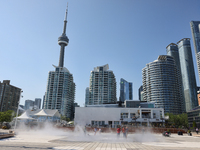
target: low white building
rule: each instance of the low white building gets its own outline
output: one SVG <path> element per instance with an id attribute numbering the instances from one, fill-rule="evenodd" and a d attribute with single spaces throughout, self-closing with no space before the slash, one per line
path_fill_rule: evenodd
<path id="1" fill-rule="evenodd" d="M 61 116 L 58 110 L 54 109 L 53 110 L 51 109 L 40 109 L 36 110 L 33 111 L 31 110 L 26 110 L 26 113 L 31 117 L 35 119 L 39 122 L 49 121 L 50 122 L 56 122 L 60 120 Z"/>
<path id="2" fill-rule="evenodd" d="M 164 122 L 164 109 L 162 108 L 120 108 L 96 107 L 76 107 L 75 110 L 75 118 L 74 120 L 75 124 L 84 125 L 99 126 L 103 126 L 107 125 L 110 127 L 116 127 L 117 125 L 126 124 L 144 124 L 148 125 L 154 123 L 160 123 Z"/>

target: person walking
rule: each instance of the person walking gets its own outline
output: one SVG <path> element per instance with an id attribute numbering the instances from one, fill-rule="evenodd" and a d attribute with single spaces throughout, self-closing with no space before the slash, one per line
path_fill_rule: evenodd
<path id="1" fill-rule="evenodd" d="M 196 130 L 197 135 L 199 131 L 197 127 Z"/>
<path id="2" fill-rule="evenodd" d="M 121 128 L 120 130 L 120 126 L 118 126 L 117 131 L 117 136 L 119 139 Z"/>
<path id="3" fill-rule="evenodd" d="M 123 137 L 126 138 L 126 130 L 124 126 L 122 129 Z"/>
<path id="4" fill-rule="evenodd" d="M 101 135 L 101 128 L 99 128 L 99 132 Z"/>
<path id="5" fill-rule="evenodd" d="M 127 137 L 128 131 L 128 127 L 126 127 L 125 129 L 126 135 L 126 139 Z"/>
<path id="6" fill-rule="evenodd" d="M 94 135 L 96 135 L 97 129 L 95 126 L 94 131 Z"/>

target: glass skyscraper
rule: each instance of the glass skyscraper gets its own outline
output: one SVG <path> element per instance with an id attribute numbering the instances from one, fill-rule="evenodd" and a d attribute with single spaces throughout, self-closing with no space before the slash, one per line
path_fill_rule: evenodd
<path id="1" fill-rule="evenodd" d="M 182 79 L 182 83 L 184 92 L 185 103 L 186 111 L 187 112 L 196 107 L 197 105 L 198 107 L 197 94 L 197 90 L 195 74 L 194 69 L 192 54 L 191 50 L 190 39 L 188 38 L 183 38 L 185 39 L 181 39 L 178 43 L 177 41 L 178 46 L 180 63 Z"/>
<path id="2" fill-rule="evenodd" d="M 180 91 L 180 96 L 182 108 L 183 113 L 184 112 L 186 111 L 185 109 L 185 105 L 184 92 L 182 82 L 181 69 L 180 64 L 179 53 L 177 44 L 173 43 L 171 43 L 166 47 L 167 55 L 168 55 L 173 57 L 177 68 L 178 78 L 178 87 Z"/>
<path id="3" fill-rule="evenodd" d="M 120 80 L 120 94 L 119 101 L 124 102 L 126 100 L 133 100 L 132 84 L 131 82 L 128 82 L 122 78 Z"/>
<path id="4" fill-rule="evenodd" d="M 198 71 L 199 79 L 200 81 L 200 21 L 191 21 L 190 23 L 192 34 L 194 45 L 195 52 L 197 63 Z"/>
<path id="5" fill-rule="evenodd" d="M 64 27 L 62 35 L 58 38 L 58 43 L 60 46 L 60 52 L 59 65 L 57 66 L 53 66 L 55 67 L 55 71 L 51 71 L 49 72 L 47 86 L 45 94 L 44 105 L 44 109 L 57 109 L 61 114 L 62 115 L 68 118 L 73 119 L 74 115 L 74 109 L 75 89 L 75 84 L 73 81 L 73 76 L 69 71 L 68 69 L 63 66 L 64 62 L 64 54 L 65 46 L 67 46 L 69 41 L 68 37 L 66 35 L 67 14 L 67 10 L 66 13 L 64 23 Z"/>
<path id="6" fill-rule="evenodd" d="M 107 65 L 95 67 L 93 71 L 92 70 L 90 76 L 89 97 L 89 104 L 87 105 L 98 105 L 102 104 L 115 103 L 117 102 L 116 93 L 116 81 L 115 76 L 113 72 L 114 71 L 108 70 L 109 68 L 108 63 Z"/>
<path id="7" fill-rule="evenodd" d="M 157 60 L 154 61 L 146 65 L 146 67 L 142 69 L 143 87 L 143 91 L 144 93 L 143 97 L 144 101 L 151 102 L 155 102 L 155 108 L 164 108 L 165 113 L 169 113 L 178 114 L 182 113 L 181 107 L 182 109 L 181 103 L 179 86 L 178 81 L 178 77 L 177 68 L 173 57 L 172 56 L 164 55 L 160 55 Z"/>

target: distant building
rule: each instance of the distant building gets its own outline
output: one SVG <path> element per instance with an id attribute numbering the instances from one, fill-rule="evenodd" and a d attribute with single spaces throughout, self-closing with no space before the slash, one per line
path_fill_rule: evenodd
<path id="1" fill-rule="evenodd" d="M 126 100 L 132 100 L 133 99 L 132 84 L 131 82 L 128 82 L 122 78 L 120 80 L 120 94 L 119 101 L 124 102 Z"/>
<path id="2" fill-rule="evenodd" d="M 12 85 L 10 85 L 10 80 L 3 80 L 3 83 L 0 82 L 0 112 L 3 112 L 8 110 L 12 110 L 16 112 L 18 107 L 19 102 L 21 93 L 21 89 Z"/>
<path id="3" fill-rule="evenodd" d="M 18 111 L 18 115 L 20 115 L 25 112 L 24 106 L 23 105 L 19 105 Z"/>
<path id="4" fill-rule="evenodd" d="M 139 90 L 138 88 L 138 93 L 139 99 L 140 101 L 144 101 L 143 98 L 143 94 L 144 94 L 143 90 L 143 86 L 140 86 Z"/>
<path id="5" fill-rule="evenodd" d="M 24 109 L 24 105 L 18 105 L 23 109 Z"/>
<path id="6" fill-rule="evenodd" d="M 29 109 L 32 110 L 34 106 L 34 101 L 32 100 L 25 100 L 25 104 L 24 109 L 27 110 Z"/>
<path id="7" fill-rule="evenodd" d="M 186 112 L 189 111 L 198 106 L 197 94 L 197 90 L 196 79 L 194 69 L 193 61 L 191 49 L 190 40 L 189 38 L 183 38 L 185 39 L 181 39 L 178 43 L 177 41 L 179 51 L 180 63 L 181 68 L 182 82 L 184 93 L 185 102 Z"/>
<path id="8" fill-rule="evenodd" d="M 96 105 L 110 103 L 115 103 L 117 102 L 116 93 L 116 79 L 114 74 L 113 71 L 107 69 L 109 69 L 108 63 L 107 65 L 95 67 L 93 71 L 91 71 L 90 78 L 90 85 L 89 89 L 90 93 L 89 100 L 89 105 Z"/>
<path id="9" fill-rule="evenodd" d="M 192 34 L 194 46 L 195 52 L 197 63 L 198 71 L 199 79 L 200 81 L 200 21 L 191 21 L 190 23 Z"/>
<path id="10" fill-rule="evenodd" d="M 177 68 L 173 57 L 166 55 L 160 55 L 157 60 L 154 61 L 146 65 L 146 66 L 142 71 L 143 86 L 144 96 L 144 100 L 148 102 L 155 102 L 155 108 L 164 108 L 165 113 L 181 114 L 182 113 L 182 109 L 180 95 L 180 91 L 179 89 Z"/>
<path id="11" fill-rule="evenodd" d="M 43 97 L 42 109 L 44 109 L 44 107 L 45 95 Z"/>
<path id="12" fill-rule="evenodd" d="M 39 109 L 41 108 L 41 98 L 35 98 L 34 107 L 38 107 L 36 108 Z"/>
<path id="13" fill-rule="evenodd" d="M 85 91 L 85 105 L 86 107 L 89 103 L 89 87 L 87 87 Z"/>

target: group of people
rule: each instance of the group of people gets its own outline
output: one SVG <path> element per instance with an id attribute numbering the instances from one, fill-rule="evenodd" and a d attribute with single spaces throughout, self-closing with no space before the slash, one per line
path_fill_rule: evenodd
<path id="1" fill-rule="evenodd" d="M 100 134 L 101 132 L 101 128 L 97 129 L 95 126 L 94 130 L 94 134 L 95 136 L 98 131 L 99 131 Z"/>
<path id="2" fill-rule="evenodd" d="M 121 132 L 123 133 L 123 137 L 126 138 L 127 138 L 128 131 L 128 127 L 124 126 L 122 126 L 122 128 L 119 126 L 118 125 L 117 132 L 117 137 L 121 136 L 120 135 L 120 131 Z"/>

